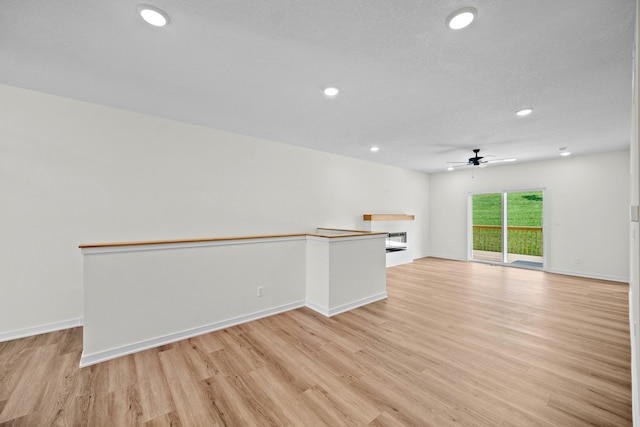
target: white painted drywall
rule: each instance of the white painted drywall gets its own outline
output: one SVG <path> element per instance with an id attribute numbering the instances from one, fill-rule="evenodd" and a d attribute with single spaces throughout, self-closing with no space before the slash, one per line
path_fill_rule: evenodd
<path id="1" fill-rule="evenodd" d="M 78 245 L 82 243 L 274 234 L 297 232 L 312 232 L 318 227 L 357 228 L 361 226 L 362 214 L 370 212 L 403 212 L 415 215 L 415 256 L 428 254 L 427 240 L 429 176 L 425 174 L 141 114 L 73 100 L 0 84 L 0 237 L 0 338 L 20 335 L 22 331 L 48 324 L 61 324 L 82 317 L 82 258 Z"/>
<path id="2" fill-rule="evenodd" d="M 95 247 L 84 248 L 84 307 L 83 352 L 80 365 L 85 366 L 297 308 L 306 305 L 327 316 L 339 313 L 386 298 L 385 233 L 326 237 L 311 235 L 287 235 L 248 239 Z M 307 249 L 307 245 L 317 249 L 317 243 L 325 243 L 329 254 Z M 323 305 L 318 298 L 309 301 L 306 295 L 324 295 L 329 303 Z"/>
<path id="3" fill-rule="evenodd" d="M 640 426 L 640 347 L 638 329 L 640 325 L 640 223 L 631 220 L 629 232 L 630 269 L 629 312 L 630 321 L 632 360 L 632 385 L 633 419 L 634 426 Z M 636 11 L 635 38 L 633 60 L 634 74 L 632 101 L 631 135 L 630 152 L 630 206 L 640 206 L 640 110 L 639 106 L 640 98 L 638 71 L 638 60 L 640 53 L 640 1 L 636 0 Z"/>
<path id="4" fill-rule="evenodd" d="M 329 292 L 328 285 L 330 281 L 330 243 L 328 239 L 319 237 L 308 236 L 306 247 L 306 300 L 308 305 L 315 310 L 322 313 L 328 313 L 329 307 Z"/>
<path id="5" fill-rule="evenodd" d="M 306 305 L 316 311 L 326 316 L 331 316 L 348 310 L 386 297 L 385 234 L 374 236 L 359 236 L 328 239 L 316 236 L 307 236 L 306 283 Z M 324 230 L 318 229 L 322 234 L 333 235 L 331 231 L 327 234 Z"/>
<path id="6" fill-rule="evenodd" d="M 430 222 L 429 245 L 432 255 L 456 259 L 467 259 L 467 200 L 470 192 L 485 192 L 528 189 L 545 189 L 548 271 L 627 281 L 629 273 L 628 217 L 629 213 L 629 150 L 584 156 L 573 156 L 550 161 L 506 165 L 474 169 L 441 173 L 430 175 Z M 582 263 L 576 264 L 576 258 L 580 258 Z"/>
<path id="7" fill-rule="evenodd" d="M 286 305 L 305 302 L 305 238 L 302 236 L 294 239 L 256 241 L 250 240 L 234 243 L 209 246 L 155 249 L 151 246 L 145 251 L 134 245 L 131 251 L 88 254 L 84 256 L 84 354 L 91 355 L 223 322 Z M 263 287 L 264 296 L 257 297 L 257 287 Z"/>
<path id="8" fill-rule="evenodd" d="M 358 301 L 386 298 L 385 238 L 381 236 L 376 239 L 332 239 L 329 243 L 329 306 L 330 316 L 354 307 Z"/>

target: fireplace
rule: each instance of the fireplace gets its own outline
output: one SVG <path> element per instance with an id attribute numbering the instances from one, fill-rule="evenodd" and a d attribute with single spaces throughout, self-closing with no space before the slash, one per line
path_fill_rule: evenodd
<path id="1" fill-rule="evenodd" d="M 389 267 L 412 262 L 413 258 L 413 228 L 414 216 L 403 214 L 363 214 L 364 230 L 383 232 L 387 233 L 386 244 L 386 266 Z"/>
<path id="2" fill-rule="evenodd" d="M 407 250 L 407 232 L 388 232 L 386 240 L 386 253 L 392 252 L 405 251 Z"/>

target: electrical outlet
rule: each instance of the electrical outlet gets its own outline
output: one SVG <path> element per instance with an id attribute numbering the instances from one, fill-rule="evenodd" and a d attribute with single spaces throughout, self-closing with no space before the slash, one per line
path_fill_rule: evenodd
<path id="1" fill-rule="evenodd" d="M 576 264 L 581 264 L 581 258 L 577 257 L 576 260 Z"/>
<path id="2" fill-rule="evenodd" d="M 259 297 L 263 297 L 264 295 L 264 288 L 263 286 L 259 286 L 258 288 L 257 286 L 257 296 Z"/>

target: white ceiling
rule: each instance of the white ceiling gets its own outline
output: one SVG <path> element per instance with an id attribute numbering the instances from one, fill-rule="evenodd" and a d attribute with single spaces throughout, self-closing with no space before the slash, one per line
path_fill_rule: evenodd
<path id="1" fill-rule="evenodd" d="M 172 22 L 162 29 L 148 25 L 135 13 L 138 3 L 127 0 L 1 0 L 0 5 L 0 79 L 2 83 L 377 162 L 429 172 L 444 171 L 447 161 L 465 161 L 476 147 L 496 158 L 517 157 L 519 162 L 558 157 L 560 146 L 577 155 L 625 148 L 629 146 L 635 0 L 227 0 L 143 0 L 166 11 Z M 475 23 L 456 32 L 445 27 L 446 17 L 458 8 L 473 5 L 479 12 Z M 342 90 L 336 99 L 326 99 L 321 90 L 332 84 Z M 516 117 L 515 111 L 529 105 L 536 110 L 527 118 Z M 381 147 L 378 153 L 368 151 L 372 145 Z"/>

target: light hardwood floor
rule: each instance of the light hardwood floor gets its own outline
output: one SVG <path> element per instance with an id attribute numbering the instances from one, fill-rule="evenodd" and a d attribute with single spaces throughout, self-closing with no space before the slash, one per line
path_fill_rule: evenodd
<path id="1" fill-rule="evenodd" d="M 628 285 L 483 264 L 426 258 L 388 269 L 388 299 L 328 319 L 308 309 L 301 309 L 81 369 L 78 365 L 83 341 L 80 327 L 0 344 L 0 424 L 14 426 L 159 426 L 166 425 L 199 426 L 225 425 L 356 426 L 445 426 L 456 425 L 481 426 L 631 426 L 630 350 L 628 316 Z"/>

